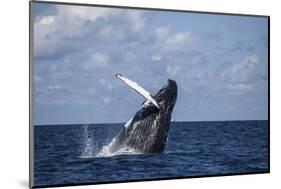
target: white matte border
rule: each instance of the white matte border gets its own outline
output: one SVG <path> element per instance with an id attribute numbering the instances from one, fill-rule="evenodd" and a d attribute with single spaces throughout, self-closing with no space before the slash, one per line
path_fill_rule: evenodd
<path id="1" fill-rule="evenodd" d="M 28 188 L 28 116 L 29 112 L 28 101 L 29 91 L 28 44 L 28 15 L 29 13 L 27 0 L 19 0 L 17 1 L 5 1 L 1 2 L 0 20 L 1 26 L 0 45 L 1 43 L 1 67 L 0 71 L 1 96 L 0 100 L 1 114 L 1 138 L 1 188 Z M 271 102 L 271 174 L 218 177 L 206 178 L 186 179 L 162 181 L 111 184 L 90 186 L 72 187 L 66 188 L 85 188 L 108 189 L 112 188 L 123 189 L 135 187 L 135 189 L 150 188 L 214 188 L 218 189 L 223 188 L 233 189 L 250 187 L 251 188 L 278 188 L 280 185 L 280 176 L 279 172 L 280 168 L 281 153 L 279 149 L 281 129 L 280 112 L 280 103 L 281 91 L 280 84 L 281 80 L 280 42 L 281 27 L 280 22 L 281 14 L 279 2 L 274 0 L 258 0 L 254 1 L 232 0 L 218 0 L 214 1 L 208 0 L 190 0 L 186 1 L 178 0 L 168 1 L 152 0 L 140 0 L 136 1 L 130 0 L 68 0 L 68 2 L 130 6 L 140 7 L 159 8 L 176 9 L 202 11 L 270 15 L 271 17 L 271 37 L 270 41 L 271 45 L 271 94 L 270 98 Z"/>

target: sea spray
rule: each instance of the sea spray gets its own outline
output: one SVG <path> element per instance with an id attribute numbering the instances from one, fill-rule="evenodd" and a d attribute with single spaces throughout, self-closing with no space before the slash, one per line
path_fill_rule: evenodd
<path id="1" fill-rule="evenodd" d="M 97 153 L 96 157 L 107 157 L 119 155 L 131 155 L 140 154 L 140 152 L 134 149 L 127 146 L 126 143 L 122 143 L 118 142 L 118 137 L 120 137 L 119 135 L 123 132 L 125 132 L 126 126 L 126 124 L 124 128 L 123 126 L 122 129 L 117 136 L 116 136 L 112 139 L 110 143 L 108 143 L 102 147 L 100 151 Z"/>
<path id="2" fill-rule="evenodd" d="M 108 157 L 122 155 L 135 155 L 142 154 L 142 153 L 137 151 L 137 150 L 130 148 L 124 145 L 125 146 L 122 146 L 117 150 L 113 152 L 112 152 L 108 149 L 110 149 L 110 144 L 105 146 L 97 153 L 96 157 Z"/>
<path id="3" fill-rule="evenodd" d="M 83 125 L 83 133 L 82 140 L 84 141 L 83 148 L 81 153 L 80 158 L 94 158 L 107 157 L 119 155 L 133 155 L 140 154 L 140 152 L 139 152 L 134 149 L 130 148 L 125 145 L 117 145 L 116 147 L 115 141 L 116 137 L 112 138 L 108 138 L 106 135 L 105 138 L 107 138 L 107 142 L 103 144 L 98 145 L 96 140 L 95 139 L 93 132 L 90 128 L 90 125 Z"/>
<path id="4" fill-rule="evenodd" d="M 85 158 L 89 158 L 94 157 L 95 153 L 96 145 L 93 144 L 93 138 L 90 136 L 89 131 L 89 125 L 84 125 L 84 149 L 80 157 Z"/>

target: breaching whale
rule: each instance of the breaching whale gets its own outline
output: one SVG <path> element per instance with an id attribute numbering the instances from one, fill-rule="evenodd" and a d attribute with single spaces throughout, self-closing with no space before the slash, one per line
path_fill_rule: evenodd
<path id="1" fill-rule="evenodd" d="M 116 77 L 123 81 L 125 83 L 143 96 L 145 99 L 141 107 L 129 121 L 124 125 L 116 136 L 112 140 L 107 146 L 103 147 L 99 154 L 105 155 L 112 154 L 117 151 L 125 147 L 133 150 L 140 153 L 159 153 L 163 152 L 166 144 L 169 129 L 171 121 L 171 116 L 173 108 L 176 102 L 177 96 L 177 85 L 175 81 L 168 79 L 163 87 L 154 95 L 152 95 L 136 83 L 132 81 L 124 76 L 120 74 L 116 74 Z"/>

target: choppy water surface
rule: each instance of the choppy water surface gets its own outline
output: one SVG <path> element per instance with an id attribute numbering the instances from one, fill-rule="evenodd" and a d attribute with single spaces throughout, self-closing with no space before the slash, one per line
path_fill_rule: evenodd
<path id="1" fill-rule="evenodd" d="M 131 149 L 124 148 L 113 154 L 107 154 L 101 151 L 110 142 L 120 129 L 123 124 L 101 124 L 79 125 L 61 125 L 35 126 L 35 161 L 34 180 L 35 186 L 66 184 L 88 183 L 103 182 L 165 178 L 189 176 L 199 176 L 241 173 L 264 172 L 268 171 L 268 126 L 267 121 L 222 121 L 220 122 L 173 122 L 170 129 L 168 140 L 164 153 L 160 154 L 140 154 Z"/>

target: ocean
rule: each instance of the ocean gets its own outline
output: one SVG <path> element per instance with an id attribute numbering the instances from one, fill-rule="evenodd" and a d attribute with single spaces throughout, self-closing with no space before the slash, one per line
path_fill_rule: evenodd
<path id="1" fill-rule="evenodd" d="M 256 173 L 263 173 L 269 171 L 268 146 L 268 121 L 207 121 L 205 122 L 172 122 L 169 132 L 167 144 L 164 152 L 160 154 L 141 154 L 130 151 L 121 151 L 118 153 L 105 156 L 100 155 L 100 150 L 110 142 L 124 124 L 88 124 L 66 125 L 43 125 L 34 127 L 34 186 L 66 185 L 107 182 L 115 182 L 135 180 L 146 180 L 203 176 Z"/>

